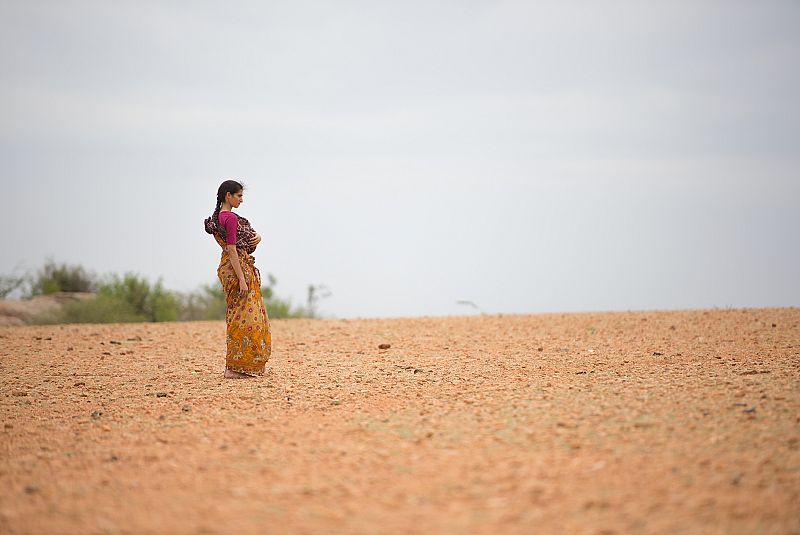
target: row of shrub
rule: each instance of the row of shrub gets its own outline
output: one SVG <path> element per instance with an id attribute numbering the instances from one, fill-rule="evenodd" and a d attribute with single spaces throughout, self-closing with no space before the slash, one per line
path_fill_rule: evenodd
<path id="1" fill-rule="evenodd" d="M 165 289 L 160 279 L 154 283 L 132 272 L 123 275 L 111 274 L 99 277 L 80 266 L 57 263 L 49 259 L 42 268 L 32 275 L 0 277 L 0 298 L 4 298 L 14 292 L 19 292 L 24 299 L 61 292 L 87 292 L 95 294 L 93 298 L 68 301 L 56 311 L 37 317 L 34 321 L 38 323 L 97 323 L 220 320 L 225 318 L 226 305 L 225 296 L 219 283 L 205 285 L 192 292 L 179 292 Z M 273 290 L 278 281 L 272 274 L 268 274 L 266 284 L 261 289 L 270 318 L 318 317 L 317 306 L 319 299 L 328 295 L 324 286 L 309 285 L 306 305 L 294 305 L 291 300 L 279 298 Z"/>

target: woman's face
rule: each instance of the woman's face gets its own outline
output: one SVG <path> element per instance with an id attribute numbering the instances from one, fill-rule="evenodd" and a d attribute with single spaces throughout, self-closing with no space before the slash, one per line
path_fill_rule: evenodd
<path id="1" fill-rule="evenodd" d="M 243 201 L 243 192 L 241 189 L 240 191 L 232 194 L 231 192 L 226 193 L 226 199 L 231 206 L 237 209 Z"/>

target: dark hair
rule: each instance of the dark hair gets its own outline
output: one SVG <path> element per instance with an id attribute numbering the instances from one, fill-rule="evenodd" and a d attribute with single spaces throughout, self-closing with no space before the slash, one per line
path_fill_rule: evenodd
<path id="1" fill-rule="evenodd" d="M 227 180 L 222 182 L 217 191 L 215 208 L 212 216 L 204 221 L 204 227 L 207 233 L 212 234 L 214 227 L 218 225 L 218 216 L 222 205 L 226 197 L 227 193 L 235 194 L 244 189 L 244 187 L 240 182 L 233 180 Z"/>

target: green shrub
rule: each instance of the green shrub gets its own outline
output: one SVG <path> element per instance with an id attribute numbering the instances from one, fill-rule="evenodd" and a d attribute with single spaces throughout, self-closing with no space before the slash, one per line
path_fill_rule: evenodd
<path id="1" fill-rule="evenodd" d="M 181 295 L 179 319 L 184 320 L 224 320 L 226 312 L 226 300 L 220 284 L 211 284 L 202 286 L 199 290 Z"/>
<path id="2" fill-rule="evenodd" d="M 198 290 L 180 295 L 180 308 L 179 319 L 184 320 L 224 320 L 227 307 L 225 295 L 219 282 L 201 286 Z M 315 306 L 319 295 L 309 288 L 309 305 L 305 307 L 292 304 L 291 300 L 279 298 L 275 293 L 275 287 L 277 280 L 272 274 L 268 274 L 266 284 L 262 286 L 261 291 L 268 314 L 271 319 L 315 317 Z"/>
<path id="3" fill-rule="evenodd" d="M 109 323 L 140 322 L 147 321 L 145 317 L 137 313 L 131 305 L 115 297 L 101 294 L 93 298 L 65 303 L 59 310 L 46 314 L 35 319 L 33 323 L 46 324 L 75 323 Z"/>
<path id="4" fill-rule="evenodd" d="M 93 292 L 96 286 L 95 277 L 81 266 L 63 264 L 57 264 L 49 258 L 43 267 L 33 277 L 29 292 L 29 297 L 50 294 L 58 292 Z"/>
<path id="5" fill-rule="evenodd" d="M 164 290 L 160 279 L 152 286 L 147 280 L 132 273 L 127 273 L 123 276 L 112 275 L 103 283 L 99 285 L 98 297 L 103 297 L 127 304 L 136 315 L 152 322 L 169 321 L 177 320 L 179 315 L 179 301 L 176 295 L 172 292 Z"/>
<path id="6" fill-rule="evenodd" d="M 62 291 L 77 292 L 96 292 L 97 297 L 65 303 L 58 311 L 49 313 L 35 319 L 33 323 L 91 323 L 154 322 L 180 320 L 225 320 L 226 306 L 225 294 L 218 282 L 202 286 L 196 292 L 178 293 L 164 289 L 160 278 L 154 285 L 146 279 L 133 273 L 108 275 L 98 282 L 93 275 L 80 266 L 61 264 L 48 260 L 42 269 L 33 277 L 0 277 L 0 299 L 19 287 L 26 281 L 30 281 L 29 297 Z M 308 285 L 307 305 L 293 305 L 291 300 L 278 297 L 274 291 L 278 280 L 271 274 L 267 274 L 267 282 L 260 288 L 269 317 L 274 319 L 289 318 L 317 317 L 317 304 L 320 299 L 331 295 L 324 286 Z"/>
<path id="7" fill-rule="evenodd" d="M 276 296 L 274 288 L 277 283 L 277 279 L 272 274 L 268 274 L 266 285 L 262 286 L 262 294 L 268 314 L 271 319 L 298 318 L 312 318 L 316 317 L 316 309 L 315 311 L 316 300 L 313 300 L 314 294 L 313 286 L 309 286 L 309 299 L 306 307 L 299 305 L 293 305 L 290 299 L 282 299 Z"/>
<path id="8" fill-rule="evenodd" d="M 4 299 L 10 294 L 16 290 L 22 287 L 25 282 L 26 282 L 26 278 L 22 276 L 15 276 L 0 276 L 0 299 Z"/>

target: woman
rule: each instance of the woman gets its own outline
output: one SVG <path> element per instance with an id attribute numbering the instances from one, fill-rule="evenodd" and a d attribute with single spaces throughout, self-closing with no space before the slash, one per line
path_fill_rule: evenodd
<path id="1" fill-rule="evenodd" d="M 243 378 L 262 375 L 271 354 L 271 339 L 270 324 L 262 297 L 260 274 L 254 263 L 255 259 L 251 254 L 262 239 L 252 228 L 247 220 L 234 214 L 232 210 L 239 207 L 243 200 L 243 185 L 237 181 L 227 180 L 220 185 L 217 194 L 216 206 L 212 217 L 205 220 L 206 233 L 212 234 L 222 248 L 221 260 L 217 272 L 226 297 L 227 307 L 226 313 L 227 347 L 225 378 Z"/>

